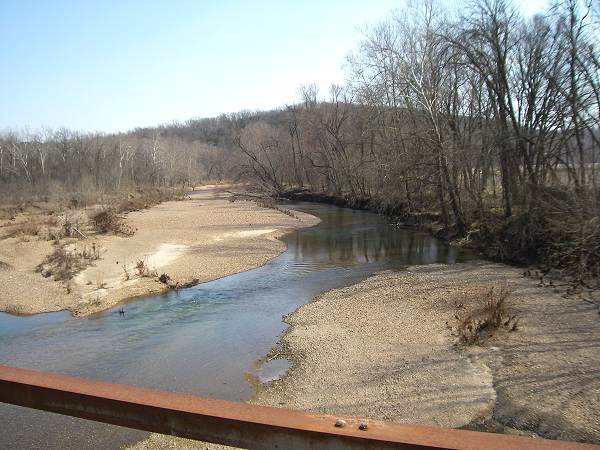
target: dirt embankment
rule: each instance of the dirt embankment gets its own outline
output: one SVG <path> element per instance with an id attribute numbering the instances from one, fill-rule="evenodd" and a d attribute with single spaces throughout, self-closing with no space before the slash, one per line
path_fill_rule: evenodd
<path id="1" fill-rule="evenodd" d="M 381 273 L 355 285 L 327 292 L 288 317 L 289 329 L 283 339 L 285 353 L 294 363 L 285 377 L 267 386 L 251 401 L 260 404 L 347 416 L 541 436 L 565 440 L 600 442 L 600 320 L 597 307 L 575 298 L 564 298 L 555 287 L 540 287 L 537 280 L 523 277 L 519 270 L 498 264 L 474 262 L 449 266 L 436 265 L 413 267 L 405 271 Z M 509 303 L 510 310 L 520 318 L 516 332 L 500 331 L 477 346 L 465 347 L 456 344 L 457 338 L 452 330 L 457 304 L 467 309 L 482 301 L 474 293 L 484 292 L 487 287 L 506 283 L 513 291 Z M 225 447 L 156 435 L 133 448 L 201 448 L 220 449 Z"/>
<path id="2" fill-rule="evenodd" d="M 44 278 L 35 268 L 54 248 L 52 242 L 36 238 L 6 237 L 0 240 L 0 273 L 0 310 L 20 314 L 29 314 L 67 309 L 78 315 L 87 315 L 110 307 L 130 298 L 162 292 L 170 287 L 158 280 L 158 275 L 167 274 L 171 285 L 208 281 L 262 265 L 285 249 L 285 245 L 276 238 L 286 230 L 314 225 L 319 219 L 306 214 L 295 213 L 293 218 L 274 209 L 262 208 L 251 202 L 230 202 L 227 195 L 213 189 L 202 189 L 192 194 L 190 200 L 166 202 L 146 210 L 128 213 L 125 218 L 125 224 L 136 233 L 127 237 L 110 234 L 89 236 L 85 239 L 71 240 L 71 248 L 90 251 L 93 246 L 99 257 L 77 275 L 67 284 L 53 281 L 52 277 Z M 143 262 L 147 276 L 140 276 L 139 261 Z"/>

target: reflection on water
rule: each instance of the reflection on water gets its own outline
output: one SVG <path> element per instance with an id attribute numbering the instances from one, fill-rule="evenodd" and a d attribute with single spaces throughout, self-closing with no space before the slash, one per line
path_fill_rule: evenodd
<path id="1" fill-rule="evenodd" d="M 0 363 L 167 390 L 234 400 L 244 400 L 252 396 L 252 386 L 246 381 L 248 373 L 265 381 L 287 369 L 285 362 L 274 362 L 259 370 L 252 364 L 270 351 L 286 328 L 281 318 L 324 291 L 356 282 L 379 270 L 399 268 L 406 265 L 445 262 L 451 263 L 464 256 L 426 234 L 390 226 L 383 217 L 368 212 L 348 210 L 326 205 L 302 203 L 290 207 L 319 216 L 323 220 L 317 227 L 296 231 L 286 236 L 288 250 L 262 267 L 183 290 L 128 303 L 124 317 L 119 315 L 116 308 L 90 318 L 74 319 L 64 312 L 22 317 L 0 314 Z M 13 448 L 114 448 L 145 436 L 142 432 L 4 405 L 0 409 L 0 445 Z"/>

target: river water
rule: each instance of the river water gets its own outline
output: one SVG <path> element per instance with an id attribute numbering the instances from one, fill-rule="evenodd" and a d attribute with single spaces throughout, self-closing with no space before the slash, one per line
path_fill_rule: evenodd
<path id="1" fill-rule="evenodd" d="M 275 346 L 286 327 L 281 319 L 323 291 L 357 282 L 375 272 L 388 269 L 401 270 L 406 264 L 451 263 L 468 257 L 425 233 L 391 226 L 384 217 L 372 213 L 310 203 L 292 203 L 286 207 L 316 215 L 323 221 L 316 227 L 294 231 L 283 238 L 289 249 L 262 267 L 183 290 L 133 301 L 124 305 L 125 315 L 118 315 L 119 306 L 91 317 L 74 319 L 66 311 L 25 317 L 0 314 L 0 364 L 86 377 L 108 381 L 230 400 L 246 400 L 252 396 L 253 388 L 247 376 L 267 381 L 281 376 L 287 366 L 286 361 L 277 361 L 261 366 L 255 364 Z M 145 437 L 148 433 L 7 405 L 0 405 L 0 448 L 117 448 Z"/>

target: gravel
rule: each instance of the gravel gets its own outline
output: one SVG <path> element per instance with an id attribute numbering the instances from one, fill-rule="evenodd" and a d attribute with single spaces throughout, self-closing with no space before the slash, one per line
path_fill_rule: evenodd
<path id="1" fill-rule="evenodd" d="M 563 295 L 563 288 L 538 286 L 538 279 L 524 278 L 518 270 L 504 265 L 476 261 L 463 264 L 410 267 L 405 271 L 380 273 L 352 286 L 327 292 L 287 317 L 289 329 L 282 339 L 283 349 L 294 365 L 283 378 L 266 386 L 250 402 L 266 405 L 333 414 L 342 418 L 348 416 L 510 433 L 559 439 L 600 443 L 600 322 L 595 305 Z M 505 284 L 513 291 L 509 301 L 510 312 L 519 316 L 519 327 L 515 332 L 499 331 L 477 346 L 463 347 L 457 344 L 453 329 L 457 307 L 467 311 L 482 305 L 486 289 Z M 228 448 L 153 434 L 149 439 L 135 445 L 136 449 L 167 448 Z"/>

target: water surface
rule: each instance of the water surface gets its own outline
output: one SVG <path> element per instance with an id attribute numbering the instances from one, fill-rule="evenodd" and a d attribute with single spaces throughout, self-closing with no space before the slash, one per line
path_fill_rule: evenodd
<path id="1" fill-rule="evenodd" d="M 17 317 L 0 313 L 0 363 L 109 381 L 231 400 L 247 400 L 254 392 L 247 380 L 249 372 L 266 381 L 274 379 L 287 367 L 285 362 L 273 362 L 259 369 L 255 363 L 269 352 L 286 328 L 282 318 L 324 291 L 354 283 L 377 271 L 388 269 L 400 269 L 408 264 L 451 263 L 467 257 L 427 234 L 391 226 L 384 217 L 367 212 L 309 203 L 295 203 L 287 206 L 322 218 L 319 226 L 292 232 L 284 237 L 289 249 L 262 267 L 182 290 L 126 303 L 124 317 L 118 314 L 118 307 L 91 317 L 74 319 L 66 312 L 42 314 L 29 317 Z M 114 448 L 143 438 L 146 433 L 8 405 L 0 405 L 0 446 L 4 448 Z"/>

